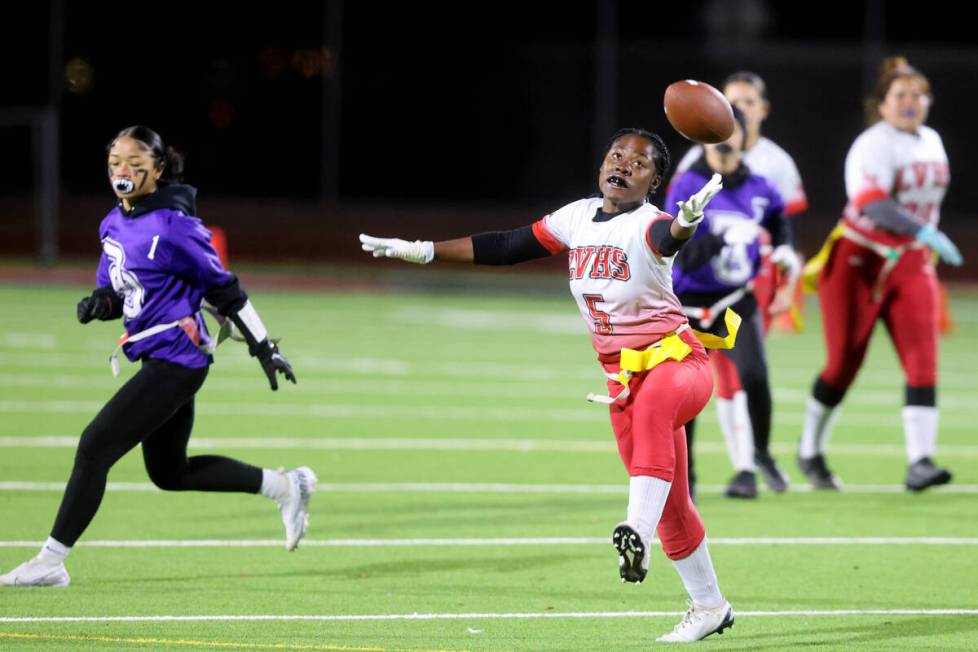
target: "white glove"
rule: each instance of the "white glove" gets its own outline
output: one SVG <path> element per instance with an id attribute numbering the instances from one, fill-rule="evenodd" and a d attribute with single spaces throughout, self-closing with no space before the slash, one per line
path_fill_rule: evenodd
<path id="1" fill-rule="evenodd" d="M 715 173 L 707 184 L 687 200 L 676 202 L 679 208 L 679 212 L 676 218 L 680 225 L 687 228 L 693 226 L 703 219 L 704 215 L 704 209 L 711 200 L 722 188 L 721 175 Z"/>
<path id="2" fill-rule="evenodd" d="M 783 244 L 774 249 L 771 256 L 771 260 L 782 269 L 790 285 L 794 286 L 802 270 L 802 261 L 791 245 Z"/>
<path id="3" fill-rule="evenodd" d="M 375 258 L 384 257 L 401 259 L 408 262 L 423 264 L 430 263 L 434 257 L 434 246 L 433 241 L 418 241 L 411 242 L 394 238 L 377 238 L 361 233 L 359 237 L 364 251 L 371 252 Z"/>
<path id="4" fill-rule="evenodd" d="M 760 231 L 760 226 L 756 223 L 752 221 L 744 219 L 731 220 L 731 222 L 722 233 L 725 244 L 749 244 L 755 242 L 758 238 Z"/>

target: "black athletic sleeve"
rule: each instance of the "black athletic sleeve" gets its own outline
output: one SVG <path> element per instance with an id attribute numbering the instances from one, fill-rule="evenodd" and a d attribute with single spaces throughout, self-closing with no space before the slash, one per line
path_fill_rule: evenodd
<path id="1" fill-rule="evenodd" d="M 682 271 L 690 271 L 707 263 L 717 254 L 721 251 L 725 244 L 722 236 L 710 233 L 704 234 L 688 239 L 676 258 L 675 263 Z"/>
<path id="2" fill-rule="evenodd" d="M 221 315 L 228 316 L 238 311 L 244 306 L 248 299 L 247 293 L 241 288 L 237 277 L 231 273 L 231 278 L 229 282 L 222 286 L 215 287 L 208 290 L 205 296 L 206 301 L 215 307 Z"/>
<path id="3" fill-rule="evenodd" d="M 790 219 L 783 215 L 776 219 L 768 221 L 765 226 L 768 230 L 771 237 L 772 245 L 776 247 L 786 243 L 794 246 L 794 241 L 793 228 Z"/>
<path id="4" fill-rule="evenodd" d="M 532 224 L 512 230 L 481 233 L 472 236 L 473 258 L 475 264 L 490 265 L 510 265 L 526 261 L 550 256 L 551 254 L 537 239 L 533 232 Z"/>
<path id="5" fill-rule="evenodd" d="M 662 218 L 652 222 L 648 230 L 647 236 L 648 242 L 656 253 L 664 257 L 669 257 L 675 255 L 690 239 L 677 239 L 672 236 L 671 231 L 672 220 Z"/>

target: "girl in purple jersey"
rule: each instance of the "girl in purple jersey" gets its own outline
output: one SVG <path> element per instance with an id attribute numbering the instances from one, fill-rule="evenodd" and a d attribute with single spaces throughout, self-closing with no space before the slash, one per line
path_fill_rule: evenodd
<path id="1" fill-rule="evenodd" d="M 194 418 L 194 398 L 207 376 L 213 348 L 200 312 L 204 298 L 236 326 L 248 343 L 251 355 L 258 358 L 273 390 L 277 389 L 277 373 L 294 383 L 292 368 L 270 337 L 235 276 L 223 268 L 210 242 L 210 235 L 195 215 L 195 188 L 181 184 L 182 158 L 152 130 L 137 125 L 120 131 L 108 146 L 108 177 L 119 202 L 99 226 L 103 252 L 97 271 L 98 288 L 77 304 L 78 321 L 124 319 L 126 333 L 122 347 L 129 360 L 142 362 L 140 370 L 120 388 L 82 433 L 71 474 L 51 533 L 38 555 L 0 577 L 0 586 L 66 586 L 71 582 L 63 561 L 96 514 L 104 493 L 108 471 L 123 455 L 141 443 L 147 472 L 155 485 L 164 490 L 260 493 L 277 501 L 286 529 L 286 548 L 294 550 L 307 527 L 309 497 L 318 479 L 306 466 L 285 472 L 264 469 L 222 456 L 186 456 Z"/>
<path id="2" fill-rule="evenodd" d="M 728 306 L 743 318 L 736 347 L 710 355 L 726 355 L 734 365 L 743 385 L 749 420 L 742 420 L 733 428 L 722 430 L 736 471 L 726 491 L 727 497 L 752 498 L 757 497 L 756 468 L 763 463 L 780 482 L 771 486 L 780 491 L 787 489 L 787 479 L 769 452 L 772 404 L 766 361 L 760 311 L 751 286 L 761 267 L 761 228 L 770 233 L 776 253 L 772 258 L 800 266 L 800 260 L 792 253 L 789 225 L 784 219 L 784 203 L 780 195 L 764 178 L 754 174 L 742 162 L 747 124 L 743 113 L 735 107 L 736 129 L 725 143 L 704 146 L 704 155 L 672 182 L 665 205 L 673 205 L 715 173 L 723 175 L 723 187 L 706 210 L 703 224 L 677 256 L 673 272 L 674 289 L 693 327 L 702 331 L 711 331 L 723 326 L 719 317 Z M 695 423 L 686 424 L 690 487 L 694 487 L 692 444 Z"/>

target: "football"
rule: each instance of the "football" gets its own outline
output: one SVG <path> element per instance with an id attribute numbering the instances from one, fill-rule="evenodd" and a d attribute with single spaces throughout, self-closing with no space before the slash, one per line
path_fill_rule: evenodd
<path id="1" fill-rule="evenodd" d="M 714 87 L 706 83 L 693 80 L 683 80 L 670 84 L 664 94 L 664 110 L 667 118 L 673 128 L 686 138 L 697 143 L 719 143 L 728 139 L 734 131 L 735 122 L 731 106 L 725 97 Z"/>

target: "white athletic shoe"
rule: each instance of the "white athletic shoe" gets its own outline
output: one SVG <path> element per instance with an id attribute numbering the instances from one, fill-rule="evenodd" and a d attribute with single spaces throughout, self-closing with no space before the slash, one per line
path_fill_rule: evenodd
<path id="1" fill-rule="evenodd" d="M 675 626 L 672 632 L 658 638 L 656 642 L 681 643 L 698 641 L 714 633 L 721 634 L 724 630 L 733 626 L 735 620 L 731 605 L 726 600 L 722 605 L 713 609 L 708 609 L 691 602 L 689 608 L 681 622 Z"/>
<path id="2" fill-rule="evenodd" d="M 285 476 L 288 483 L 288 492 L 286 496 L 276 501 L 280 510 L 286 533 L 286 549 L 292 551 L 296 549 L 308 526 L 308 506 L 311 494 L 315 491 L 318 479 L 312 470 L 307 467 L 299 467 L 285 472 Z"/>
<path id="3" fill-rule="evenodd" d="M 0 585 L 13 586 L 44 586 L 67 587 L 71 581 L 63 562 L 53 564 L 43 561 L 37 556 L 21 564 L 8 573 L 0 576 Z"/>

